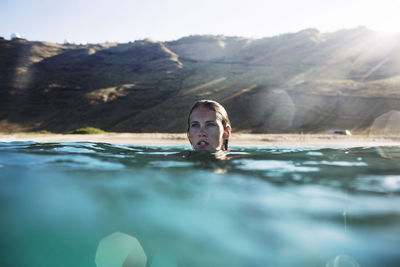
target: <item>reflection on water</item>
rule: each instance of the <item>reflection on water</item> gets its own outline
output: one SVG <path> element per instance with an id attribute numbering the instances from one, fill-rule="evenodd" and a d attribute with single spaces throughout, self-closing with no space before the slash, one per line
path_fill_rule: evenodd
<path id="1" fill-rule="evenodd" d="M 336 149 L 326 148 L 235 147 L 228 154 L 216 155 L 189 151 L 189 146 L 161 147 L 125 146 L 97 143 L 52 143 L 14 142 L 0 144 L 0 211 L 2 215 L 0 222 L 0 266 L 101 266 L 101 262 L 113 259 L 120 263 L 146 258 L 143 264 L 150 267 L 165 266 L 398 266 L 400 255 L 398 248 L 400 238 L 400 147 Z M 141 257 L 130 255 L 138 243 L 144 252 Z M 111 236 L 111 245 L 102 242 Z"/>

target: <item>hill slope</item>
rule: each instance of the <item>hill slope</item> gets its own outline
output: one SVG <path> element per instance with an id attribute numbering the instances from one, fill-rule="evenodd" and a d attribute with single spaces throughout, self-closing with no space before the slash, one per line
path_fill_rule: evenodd
<path id="1" fill-rule="evenodd" d="M 235 131 L 274 133 L 283 132 L 319 132 L 334 128 L 344 128 L 359 131 L 374 129 L 375 121 L 381 116 L 400 109 L 400 36 L 383 36 L 364 28 L 329 33 L 322 33 L 313 29 L 261 39 L 217 36 L 192 36 L 169 42 L 159 42 L 144 40 L 126 44 L 66 45 L 27 41 L 22 39 L 0 40 L 0 131 L 41 130 L 64 132 L 84 126 L 91 126 L 110 131 L 151 132 L 182 132 L 186 130 L 187 111 L 195 100 L 208 98 L 220 101 L 227 108 Z"/>

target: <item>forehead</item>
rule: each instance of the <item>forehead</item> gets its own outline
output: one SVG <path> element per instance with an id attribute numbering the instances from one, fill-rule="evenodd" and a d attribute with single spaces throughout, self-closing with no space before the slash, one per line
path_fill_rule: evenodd
<path id="1" fill-rule="evenodd" d="M 214 110 L 207 108 L 203 107 L 199 107 L 195 109 L 194 109 L 191 114 L 190 117 L 190 121 L 206 121 L 213 120 L 211 121 L 221 120 L 220 116 Z"/>

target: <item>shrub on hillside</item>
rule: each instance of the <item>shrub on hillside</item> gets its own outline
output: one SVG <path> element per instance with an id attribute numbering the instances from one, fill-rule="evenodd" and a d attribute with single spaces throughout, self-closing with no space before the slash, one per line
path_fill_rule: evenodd
<path id="1" fill-rule="evenodd" d="M 101 134 L 106 132 L 102 130 L 97 128 L 91 127 L 83 127 L 85 128 L 80 128 L 70 132 L 67 133 L 70 134 Z"/>

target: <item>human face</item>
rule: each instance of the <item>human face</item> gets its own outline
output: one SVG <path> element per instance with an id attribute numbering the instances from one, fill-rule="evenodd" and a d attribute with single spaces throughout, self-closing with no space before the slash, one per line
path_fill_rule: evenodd
<path id="1" fill-rule="evenodd" d="M 215 111 L 211 109 L 203 107 L 198 107 L 192 111 L 189 120 L 189 127 L 188 138 L 194 149 L 198 151 L 217 151 L 222 150 L 224 140 L 228 137 L 224 132 L 224 128 L 222 124 L 221 120 L 217 115 Z"/>

